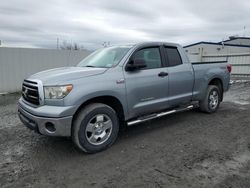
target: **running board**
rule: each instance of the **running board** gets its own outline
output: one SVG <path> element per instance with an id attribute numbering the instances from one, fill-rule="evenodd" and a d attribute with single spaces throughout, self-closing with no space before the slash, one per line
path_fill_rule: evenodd
<path id="1" fill-rule="evenodd" d="M 142 117 L 138 119 L 131 121 L 127 122 L 128 127 L 129 126 L 140 123 L 150 120 L 158 118 L 164 116 L 175 113 L 189 110 L 195 108 L 195 105 L 190 105 L 184 108 L 179 108 L 172 110 L 164 112 L 163 112 L 156 114 L 152 114 L 145 117 Z"/>

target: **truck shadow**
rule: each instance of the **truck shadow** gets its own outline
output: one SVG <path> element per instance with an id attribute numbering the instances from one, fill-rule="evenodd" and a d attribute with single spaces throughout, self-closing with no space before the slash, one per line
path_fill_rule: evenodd
<path id="1" fill-rule="evenodd" d="M 177 126 L 177 124 L 182 123 L 186 123 L 187 118 L 193 117 L 197 115 L 197 111 L 199 114 L 200 112 L 194 109 L 194 110 L 187 111 L 174 114 L 167 115 L 167 116 L 156 119 L 150 120 L 149 121 L 138 124 L 131 126 L 126 126 L 123 131 L 122 129 L 120 132 L 120 138 L 128 137 L 133 137 L 138 135 L 147 133 L 149 132 L 161 130 L 165 128 L 170 128 L 173 126 Z"/>
<path id="2" fill-rule="evenodd" d="M 117 139 L 114 145 L 117 147 L 124 142 L 125 142 L 130 139 L 136 138 L 136 137 L 145 135 L 149 133 L 153 133 L 155 131 L 162 131 L 162 129 L 168 129 L 174 126 L 179 126 L 176 124 L 183 124 L 180 126 L 184 126 L 187 123 L 188 119 L 194 118 L 197 114 L 196 110 L 192 110 L 190 111 L 168 115 L 169 116 L 159 118 L 159 119 L 150 120 L 146 122 L 138 124 L 131 126 L 124 126 L 120 131 Z M 41 134 L 41 136 L 43 140 L 40 144 L 38 143 L 37 142 L 37 147 L 44 147 L 45 144 L 49 152 L 60 153 L 69 153 L 73 154 L 74 153 L 78 155 L 79 154 L 84 154 L 84 153 L 78 150 L 74 145 L 71 139 L 72 138 L 58 137 L 52 137 L 42 136 Z M 113 147 L 112 147 L 107 150 L 112 150 Z M 102 153 L 106 151 L 101 152 Z"/>
<path id="3" fill-rule="evenodd" d="M 189 130 L 187 129 L 194 129 L 197 127 L 202 126 L 203 120 L 211 119 L 211 116 L 216 119 L 221 117 L 222 114 L 228 113 L 233 114 L 235 110 L 229 108 L 230 103 L 226 103 L 226 106 L 222 106 L 217 113 L 211 114 L 202 113 L 195 109 L 189 111 L 172 114 L 167 116 L 152 120 L 146 122 L 123 128 L 120 131 L 117 139 L 114 145 L 110 148 L 100 153 L 107 153 L 119 151 L 124 145 L 130 145 L 133 147 L 134 142 L 139 140 L 137 139 L 147 139 L 148 134 L 152 134 L 152 137 L 159 135 L 168 136 L 165 134 L 176 133 L 177 131 L 184 132 Z M 49 137 L 40 135 L 38 140 L 37 138 L 36 150 L 44 150 L 57 155 L 65 155 L 65 154 L 74 156 L 75 155 L 81 155 L 85 153 L 80 151 L 74 146 L 74 145 L 70 138 L 58 137 Z"/>

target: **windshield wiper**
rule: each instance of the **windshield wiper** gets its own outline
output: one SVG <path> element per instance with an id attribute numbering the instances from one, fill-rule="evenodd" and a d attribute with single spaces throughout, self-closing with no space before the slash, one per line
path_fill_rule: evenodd
<path id="1" fill-rule="evenodd" d="M 84 66 L 87 67 L 95 67 L 97 66 L 89 65 Z"/>

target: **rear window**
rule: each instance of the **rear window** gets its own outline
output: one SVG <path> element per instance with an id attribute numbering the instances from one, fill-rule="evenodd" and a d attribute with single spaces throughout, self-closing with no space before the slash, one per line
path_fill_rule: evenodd
<path id="1" fill-rule="evenodd" d="M 180 65 L 182 64 L 182 60 L 178 51 L 177 48 L 165 47 L 165 51 L 164 49 L 166 55 L 167 61 L 168 66 L 175 66 Z"/>

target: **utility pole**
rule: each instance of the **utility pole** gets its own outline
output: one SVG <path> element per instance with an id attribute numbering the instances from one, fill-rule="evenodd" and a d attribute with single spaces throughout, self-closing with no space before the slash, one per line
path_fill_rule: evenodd
<path id="1" fill-rule="evenodd" d="M 57 36 L 57 49 L 59 49 L 59 38 Z"/>

